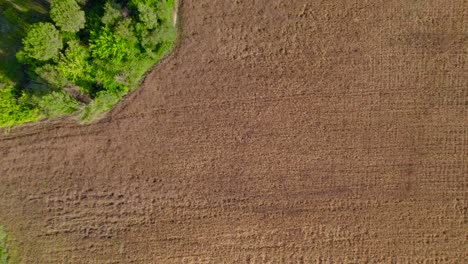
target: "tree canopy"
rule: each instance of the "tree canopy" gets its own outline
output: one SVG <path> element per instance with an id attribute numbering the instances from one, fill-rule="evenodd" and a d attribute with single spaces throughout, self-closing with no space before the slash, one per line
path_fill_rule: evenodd
<path id="1" fill-rule="evenodd" d="M 17 71 L 25 74 L 14 83 L 9 76 L 3 76 L 0 70 L 0 127 L 36 120 L 44 117 L 49 118 L 72 114 L 82 121 L 87 122 L 113 106 L 128 92 L 136 88 L 144 75 L 157 61 L 170 51 L 176 37 L 176 31 L 171 18 L 173 0 L 99 0 L 94 1 L 78 0 L 42 0 L 44 12 L 48 10 L 50 16 L 32 17 L 32 14 L 17 12 L 11 14 L 6 18 L 11 25 L 18 24 L 17 17 L 22 17 L 24 24 L 19 28 L 25 30 L 16 35 L 19 43 L 15 58 L 19 67 Z M 0 38 L 0 45 L 13 35 L 8 35 L 4 38 Z"/>
<path id="2" fill-rule="evenodd" d="M 63 43 L 58 31 L 53 24 L 49 23 L 41 23 L 43 22 L 34 24 L 28 32 L 26 36 L 23 40 L 24 50 L 27 56 L 38 60 L 45 61 L 50 59 L 57 58 L 59 52 L 63 47 Z"/>
<path id="3" fill-rule="evenodd" d="M 50 10 L 50 17 L 55 23 L 62 31 L 71 32 L 77 32 L 84 27 L 85 21 L 85 12 L 83 11 L 75 0 L 54 0 L 51 5 Z"/>

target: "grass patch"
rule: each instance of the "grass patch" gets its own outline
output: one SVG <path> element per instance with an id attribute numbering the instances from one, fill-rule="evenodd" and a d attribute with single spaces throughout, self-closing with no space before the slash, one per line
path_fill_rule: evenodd
<path id="1" fill-rule="evenodd" d="M 0 225 L 0 264 L 12 264 L 19 263 L 18 254 L 16 244 L 6 232 L 2 225 L 1 227 Z"/>
<path id="2" fill-rule="evenodd" d="M 5 232 L 2 226 L 0 226 L 0 264 L 7 264 L 8 262 L 8 257 L 9 259 L 6 242 L 7 237 Z"/>

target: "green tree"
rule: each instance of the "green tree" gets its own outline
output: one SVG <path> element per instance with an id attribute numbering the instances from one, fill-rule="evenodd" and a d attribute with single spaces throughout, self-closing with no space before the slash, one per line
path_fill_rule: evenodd
<path id="1" fill-rule="evenodd" d="M 34 24 L 23 39 L 23 43 L 24 47 L 23 49 L 27 56 L 38 60 L 45 61 L 50 59 L 57 58 L 59 52 L 63 47 L 63 43 L 58 31 L 53 24 L 49 23 L 41 23 L 43 22 Z"/>
<path id="2" fill-rule="evenodd" d="M 68 45 L 64 53 L 60 53 L 59 57 L 59 61 L 57 65 L 57 69 L 60 74 L 70 80 L 75 81 L 79 78 L 88 70 L 89 66 L 87 60 L 89 56 L 87 49 L 76 40 L 72 40 L 67 43 Z"/>
<path id="3" fill-rule="evenodd" d="M 85 21 L 85 13 L 80 7 L 75 0 L 54 0 L 51 5 L 50 14 L 51 19 L 54 21 L 57 26 L 61 28 L 62 31 L 71 32 L 77 32 L 84 27 Z"/>
<path id="4" fill-rule="evenodd" d="M 131 4 L 135 6 L 138 12 L 138 19 L 143 23 L 143 28 L 148 29 L 154 29 L 158 27 L 161 23 L 166 20 L 170 20 L 172 12 L 172 5 L 170 5 L 165 1 L 142 1 L 133 1 Z"/>
<path id="5" fill-rule="evenodd" d="M 108 26 L 104 26 L 99 32 L 92 31 L 90 35 L 90 42 L 89 46 L 92 53 L 93 57 L 106 60 L 109 59 L 119 63 L 128 53 L 128 46 L 126 41 L 112 32 Z"/>
<path id="6" fill-rule="evenodd" d="M 107 1 L 104 6 L 104 13 L 101 20 L 104 24 L 109 25 L 113 25 L 116 21 L 122 17 L 122 6 L 119 4 L 113 1 Z"/>
<path id="7" fill-rule="evenodd" d="M 138 40 L 135 34 L 135 28 L 132 24 L 134 20 L 127 18 L 118 22 L 115 26 L 114 31 L 116 35 L 122 38 L 127 40 L 131 43 L 137 44 Z"/>
<path id="8" fill-rule="evenodd" d="M 9 126 L 36 120 L 40 118 L 40 115 L 37 110 L 36 110 L 26 103 L 28 97 L 23 92 L 19 97 L 15 94 L 16 92 L 13 86 L 7 84 L 6 86 L 0 89 L 0 127 Z"/>
<path id="9" fill-rule="evenodd" d="M 161 44 L 171 43 L 175 40 L 176 36 L 176 30 L 170 21 L 166 20 L 160 25 L 153 30 L 144 32 L 143 31 L 141 43 L 143 47 L 147 49 L 156 50 L 157 47 L 161 47 Z"/>
<path id="10" fill-rule="evenodd" d="M 149 29 L 153 29 L 157 27 L 159 25 L 158 16 L 158 12 L 157 12 L 150 6 L 146 4 L 142 3 L 137 3 L 137 8 L 139 13 L 139 17 L 140 21 L 144 24 L 145 28 Z"/>
<path id="11" fill-rule="evenodd" d="M 45 65 L 35 68 L 35 72 L 38 76 L 49 84 L 55 87 L 62 88 L 68 86 L 72 83 L 71 82 L 58 72 L 54 65 L 50 64 L 45 64 Z"/>

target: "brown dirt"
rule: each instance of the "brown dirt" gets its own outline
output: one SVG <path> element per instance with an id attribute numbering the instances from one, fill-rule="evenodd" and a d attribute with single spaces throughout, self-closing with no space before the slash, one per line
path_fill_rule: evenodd
<path id="1" fill-rule="evenodd" d="M 142 88 L 128 96 L 104 121 L 83 127 L 63 120 L 15 129 L 0 140 L 0 220 L 18 240 L 22 263 L 467 263 L 467 168 L 468 6 L 465 0 L 397 1 L 372 1 L 186 0 L 181 7 L 181 40 L 177 49 L 149 75 Z"/>

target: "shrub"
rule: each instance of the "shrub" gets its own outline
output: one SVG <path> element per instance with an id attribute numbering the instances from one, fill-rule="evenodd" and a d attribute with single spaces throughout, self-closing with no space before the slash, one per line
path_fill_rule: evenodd
<path id="1" fill-rule="evenodd" d="M 8 84 L 7 84 L 2 88 L 0 90 L 0 127 L 10 126 L 27 122 L 34 121 L 40 118 L 40 113 L 30 105 L 26 103 L 28 97 L 23 93 L 17 98 L 14 87 Z"/>
<path id="2" fill-rule="evenodd" d="M 35 73 L 41 78 L 48 83 L 58 88 L 62 88 L 70 85 L 71 83 L 69 80 L 59 73 L 55 67 L 51 64 L 46 64 L 42 66 L 35 69 Z"/>
<path id="3" fill-rule="evenodd" d="M 27 83 L 26 88 L 25 90 L 28 95 L 38 96 L 42 96 L 56 90 L 56 87 L 54 87 L 43 80 L 39 78 L 35 78 L 35 79 L 30 80 L 28 84 Z"/>
<path id="4" fill-rule="evenodd" d="M 173 3 L 173 0 L 160 0 L 162 1 L 157 1 L 157 3 L 158 17 L 162 20 L 171 20 Z"/>
<path id="5" fill-rule="evenodd" d="M 51 5 L 50 10 L 50 16 L 57 26 L 61 28 L 62 31 L 71 32 L 77 32 L 84 27 L 85 21 L 85 14 L 75 0 L 54 0 Z"/>
<path id="6" fill-rule="evenodd" d="M 25 54 L 30 57 L 39 60 L 44 61 L 57 58 L 59 52 L 63 47 L 63 43 L 58 31 L 53 24 L 49 23 L 44 23 L 40 22 L 33 25 L 23 40 L 24 50 Z"/>
<path id="7" fill-rule="evenodd" d="M 93 102 L 84 108 L 81 114 L 80 119 L 85 122 L 88 122 L 94 119 L 98 115 L 102 113 L 107 111 L 117 104 L 123 95 L 125 93 L 113 93 L 105 91 L 100 91 L 97 95 Z"/>
<path id="8" fill-rule="evenodd" d="M 151 57 L 147 55 L 143 55 L 135 60 L 129 61 L 122 73 L 118 76 L 117 81 L 133 89 L 137 87 L 140 81 L 142 76 L 156 63 L 156 59 Z"/>
<path id="9" fill-rule="evenodd" d="M 64 115 L 71 114 L 77 111 L 80 105 L 77 101 L 67 94 L 63 92 L 56 92 L 56 91 L 41 97 L 38 100 L 38 106 L 42 111 L 45 116 L 49 118 L 52 118 Z"/>
<path id="10" fill-rule="evenodd" d="M 142 46 L 145 48 L 150 48 L 148 49 L 155 50 L 158 46 L 159 45 L 165 43 L 172 43 L 174 40 L 176 36 L 176 31 L 174 27 L 171 23 L 170 21 L 166 21 L 163 23 L 155 29 L 151 31 L 147 32 L 144 33 L 142 37 Z"/>
<path id="11" fill-rule="evenodd" d="M 95 61 L 96 65 L 94 71 L 95 75 L 95 79 L 98 85 L 103 89 L 110 92 L 119 92 L 127 90 L 125 85 L 118 83 L 116 78 L 119 74 L 121 70 L 121 66 L 112 63 L 108 63 L 105 61 L 99 60 L 101 61 Z"/>

